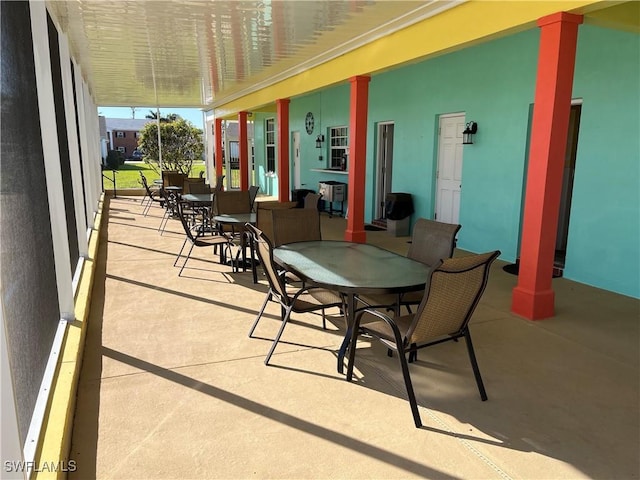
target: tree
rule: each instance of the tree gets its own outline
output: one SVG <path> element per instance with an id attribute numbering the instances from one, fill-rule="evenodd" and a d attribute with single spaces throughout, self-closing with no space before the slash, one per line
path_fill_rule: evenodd
<path id="1" fill-rule="evenodd" d="M 203 132 L 188 121 L 180 118 L 174 121 L 160 123 L 160 132 L 162 147 L 162 170 L 173 170 L 189 175 L 194 160 L 201 160 L 204 149 L 202 138 Z M 149 122 L 141 130 L 138 142 L 138 149 L 142 151 L 144 161 L 156 171 L 160 170 L 158 142 L 158 124 Z"/>
<path id="2" fill-rule="evenodd" d="M 171 113 L 165 116 L 160 116 L 160 123 L 164 123 L 173 122 L 182 118 L 181 116 L 175 113 Z M 149 110 L 149 113 L 144 118 L 156 120 L 158 119 L 158 112 L 153 110 Z"/>

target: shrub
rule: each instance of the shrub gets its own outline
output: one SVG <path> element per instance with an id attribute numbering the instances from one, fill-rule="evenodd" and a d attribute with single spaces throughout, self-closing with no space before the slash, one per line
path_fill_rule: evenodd
<path id="1" fill-rule="evenodd" d="M 108 169 L 114 170 L 118 170 L 120 166 L 124 164 L 125 158 L 121 152 L 117 150 L 110 150 L 107 155 L 106 162 Z"/>

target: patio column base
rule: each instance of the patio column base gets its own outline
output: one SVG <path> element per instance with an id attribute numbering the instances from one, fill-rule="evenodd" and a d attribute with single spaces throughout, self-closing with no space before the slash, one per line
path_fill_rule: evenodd
<path id="1" fill-rule="evenodd" d="M 513 290 L 511 311 L 516 314 L 530 320 L 541 320 L 555 316 L 554 303 L 554 299 L 555 295 L 552 289 L 536 291 L 527 290 L 517 286 Z"/>
<path id="2" fill-rule="evenodd" d="M 345 235 L 344 237 L 345 241 L 348 241 L 356 243 L 366 243 L 366 233 L 363 229 L 362 231 L 350 230 L 346 229 L 348 230 L 345 230 Z"/>

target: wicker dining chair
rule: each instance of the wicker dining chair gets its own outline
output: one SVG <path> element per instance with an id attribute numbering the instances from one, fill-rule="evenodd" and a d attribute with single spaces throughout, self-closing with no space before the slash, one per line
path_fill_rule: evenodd
<path id="1" fill-rule="evenodd" d="M 494 260 L 500 255 L 500 250 L 486 253 L 447 259 L 433 272 L 422 300 L 416 312 L 401 316 L 397 315 L 392 317 L 377 309 L 367 308 L 359 312 L 356 316 L 353 329 L 354 335 L 349 352 L 347 376 L 348 382 L 352 380 L 356 351 L 355 344 L 358 334 L 365 333 L 378 339 L 389 348 L 397 351 L 416 428 L 422 425 L 410 376 L 406 355 L 413 356 L 418 349 L 464 337 L 476 382 L 483 401 L 488 400 L 472 344 L 469 328 L 469 322 L 487 285 L 490 267 Z"/>
<path id="2" fill-rule="evenodd" d="M 259 229 L 252 225 L 247 225 L 247 229 L 251 233 L 261 263 L 265 271 L 269 285 L 269 289 L 259 312 L 247 336 L 252 337 L 270 299 L 276 301 L 281 305 L 281 326 L 264 361 L 267 366 L 288 322 L 292 313 L 304 313 L 320 311 L 324 322 L 325 309 L 333 307 L 342 307 L 343 303 L 341 298 L 338 294 L 322 288 L 309 286 L 298 288 L 292 291 L 287 287 L 282 270 L 275 262 L 273 256 L 273 244 Z"/>

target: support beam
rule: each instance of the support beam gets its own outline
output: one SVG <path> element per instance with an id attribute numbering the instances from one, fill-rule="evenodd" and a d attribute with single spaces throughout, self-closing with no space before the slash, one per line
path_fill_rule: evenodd
<path id="1" fill-rule="evenodd" d="M 215 118 L 214 123 L 214 127 L 215 131 L 214 136 L 215 147 L 214 154 L 214 159 L 216 178 L 212 181 L 210 183 L 215 186 L 217 181 L 217 178 L 223 175 L 223 143 L 222 124 L 223 120 L 220 118 Z"/>
<path id="2" fill-rule="evenodd" d="M 532 321 L 554 316 L 554 293 L 552 287 L 552 275 L 562 186 L 563 170 L 567 142 L 578 28 L 583 20 L 582 16 L 562 12 L 538 19 L 538 25 L 541 30 L 535 95 L 526 190 L 518 283 L 512 293 L 512 311 Z"/>
<path id="3" fill-rule="evenodd" d="M 276 99 L 277 115 L 277 129 L 278 175 L 278 200 L 282 203 L 290 200 L 290 177 L 289 144 L 289 107 L 290 99 Z"/>
<path id="4" fill-rule="evenodd" d="M 240 190 L 248 190 L 249 186 L 249 170 L 248 147 L 247 118 L 249 112 L 243 111 L 238 113 L 239 131 L 239 163 L 240 185 Z"/>
<path id="5" fill-rule="evenodd" d="M 364 204 L 366 161 L 367 128 L 368 114 L 368 92 L 370 77 L 366 76 L 355 76 L 350 79 L 351 88 L 350 95 L 349 151 L 347 167 L 349 171 L 347 192 L 348 200 L 348 211 L 347 226 L 345 232 L 345 240 L 361 243 L 366 243 L 366 232 L 364 228 Z"/>

